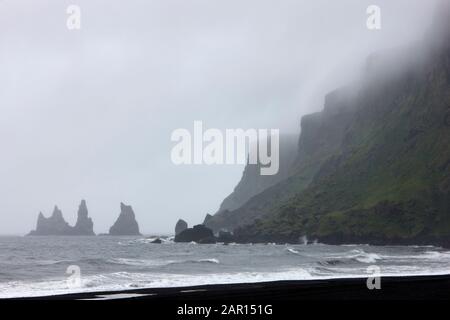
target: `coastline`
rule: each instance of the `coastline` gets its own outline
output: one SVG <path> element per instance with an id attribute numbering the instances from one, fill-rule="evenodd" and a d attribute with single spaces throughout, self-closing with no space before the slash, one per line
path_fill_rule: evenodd
<path id="1" fill-rule="evenodd" d="M 253 301 L 315 301 L 324 300 L 333 301 L 358 300 L 362 301 L 371 300 L 389 300 L 393 301 L 406 300 L 450 300 L 450 274 L 446 275 L 414 276 L 390 277 L 381 277 L 381 290 L 369 290 L 366 284 L 368 278 L 344 278 L 320 280 L 280 281 L 269 282 L 206 285 L 182 287 L 156 288 L 144 288 L 115 291 L 83 292 L 49 296 L 14 298 L 6 299 L 10 301 L 57 300 L 111 300 L 134 301 L 141 300 L 159 302 L 205 301 L 209 302 L 228 301 L 236 301 L 240 302 Z"/>

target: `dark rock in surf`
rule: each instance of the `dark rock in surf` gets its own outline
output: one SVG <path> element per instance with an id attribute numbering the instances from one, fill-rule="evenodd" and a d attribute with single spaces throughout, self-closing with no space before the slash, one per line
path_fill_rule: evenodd
<path id="1" fill-rule="evenodd" d="M 232 233 L 227 231 L 219 231 L 218 237 L 217 241 L 219 242 L 228 243 L 234 242 L 234 237 Z"/>
<path id="2" fill-rule="evenodd" d="M 187 222 L 180 218 L 176 224 L 175 229 L 175 235 L 177 235 L 183 231 L 188 228 L 188 226 Z"/>
<path id="3" fill-rule="evenodd" d="M 216 239 L 215 238 L 214 235 L 211 229 L 208 228 L 203 225 L 197 225 L 192 228 L 189 228 L 183 231 L 179 234 L 175 236 L 175 242 L 190 242 L 195 241 L 193 242 L 201 243 L 202 240 L 206 241 L 210 243 L 212 238 Z"/>

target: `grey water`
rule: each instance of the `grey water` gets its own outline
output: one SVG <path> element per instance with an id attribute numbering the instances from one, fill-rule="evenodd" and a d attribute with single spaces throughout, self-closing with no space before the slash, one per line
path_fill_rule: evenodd
<path id="1" fill-rule="evenodd" d="M 441 248 L 429 246 L 402 246 L 380 247 L 365 245 L 334 246 L 320 244 L 304 245 L 244 244 L 229 244 L 200 245 L 193 243 L 175 243 L 169 238 L 164 240 L 162 244 L 152 244 L 152 238 L 140 237 L 8 237 L 0 237 L 0 298 L 53 295 L 73 292 L 122 290 L 138 288 L 183 286 L 210 284 L 241 283 L 284 280 L 304 280 L 351 277 L 369 277 L 374 270 L 369 266 L 377 266 L 382 276 L 434 275 L 450 273 L 450 251 Z M 79 281 L 74 282 L 74 275 Z M 80 272 L 73 273 L 74 268 Z"/>

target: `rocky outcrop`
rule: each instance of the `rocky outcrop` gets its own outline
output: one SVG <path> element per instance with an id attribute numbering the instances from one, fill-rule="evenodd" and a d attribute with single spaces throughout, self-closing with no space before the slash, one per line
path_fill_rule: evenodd
<path id="1" fill-rule="evenodd" d="M 450 131 L 444 120 L 450 105 L 450 48 L 440 49 L 425 57 L 419 54 L 424 50 L 418 49 L 397 54 L 397 56 L 409 57 L 409 64 L 402 68 L 391 69 L 389 75 L 373 77 L 369 74 L 360 88 L 355 88 L 355 93 L 345 104 L 349 109 L 337 108 L 336 115 L 347 116 L 344 122 L 331 121 L 327 116 L 333 109 L 326 107 L 320 114 L 303 118 L 300 151 L 316 158 L 317 167 L 307 187 L 297 191 L 287 200 L 280 201 L 272 190 L 263 191 L 261 198 L 270 199 L 274 204 L 268 214 L 258 221 L 237 228 L 234 233 L 239 242 L 296 242 L 303 235 L 331 244 L 351 243 L 390 244 L 424 244 L 445 245 L 450 237 L 449 213 L 450 209 L 450 191 L 445 187 L 450 171 L 449 161 L 450 157 Z M 255 204 L 239 210 L 243 215 L 248 214 Z M 384 59 L 379 58 L 370 63 L 385 65 Z M 321 137 L 332 134 L 326 143 Z M 337 102 L 336 96 L 332 95 L 328 100 Z M 381 66 L 373 70 L 382 70 Z M 322 147 L 328 145 L 327 150 Z"/>
<path id="2" fill-rule="evenodd" d="M 439 14 L 434 27 L 428 34 L 434 41 L 424 41 L 408 48 L 380 54 L 370 57 L 364 77 L 356 84 L 333 92 L 326 96 L 324 111 L 303 117 L 298 154 L 289 177 L 254 196 L 237 209 L 225 210 L 217 214 L 206 224 L 215 231 L 224 228 L 233 231 L 236 242 L 299 242 L 304 235 L 325 243 L 423 244 L 445 245 L 450 240 L 450 182 L 450 131 L 447 119 L 450 106 L 450 79 L 449 10 L 440 10 L 445 16 Z M 450 8 L 447 0 L 445 8 Z"/>
<path id="3" fill-rule="evenodd" d="M 230 232 L 223 231 L 219 231 L 217 241 L 220 242 L 226 243 L 230 243 L 235 241 L 234 239 L 234 235 Z"/>
<path id="4" fill-rule="evenodd" d="M 176 224 L 175 229 L 175 235 L 177 235 L 183 231 L 188 228 L 188 226 L 187 222 L 180 218 Z"/>
<path id="5" fill-rule="evenodd" d="M 208 213 L 208 215 L 207 213 L 202 224 L 205 225 L 214 217 L 212 215 Z"/>
<path id="6" fill-rule="evenodd" d="M 118 218 L 109 231 L 109 235 L 120 236 L 124 236 L 141 235 L 137 221 L 136 221 L 134 212 L 131 206 L 126 205 L 121 202 L 121 211 Z"/>
<path id="7" fill-rule="evenodd" d="M 95 235 L 94 231 L 93 230 L 93 223 L 92 219 L 88 216 L 88 211 L 87 207 L 86 202 L 85 200 L 82 200 L 79 206 L 78 213 L 77 221 L 75 225 L 72 230 L 74 234 L 81 235 Z"/>
<path id="8" fill-rule="evenodd" d="M 262 205 L 251 205 L 256 210 L 251 214 L 247 215 L 235 214 L 239 208 L 240 208 L 263 191 L 268 189 L 276 185 L 287 178 L 292 174 L 293 166 L 297 157 L 298 139 L 298 135 L 281 135 L 279 149 L 279 170 L 277 174 L 264 176 L 260 174 L 261 164 L 246 164 L 240 181 L 231 194 L 224 199 L 217 213 L 212 216 L 208 214 L 205 218 L 203 224 L 217 233 L 221 230 L 232 230 L 236 227 L 242 224 L 248 224 L 265 211 L 261 209 L 265 207 L 260 200 L 254 202 Z"/>
<path id="9" fill-rule="evenodd" d="M 208 228 L 203 225 L 197 225 L 192 228 L 190 228 L 186 229 L 177 235 L 175 237 L 175 242 L 187 242 L 208 243 L 215 243 L 215 238 L 213 233 L 211 229 Z"/>
<path id="10" fill-rule="evenodd" d="M 66 222 L 61 211 L 56 205 L 52 214 L 49 218 L 45 218 L 41 211 L 38 217 L 36 229 L 30 232 L 29 235 L 51 235 L 70 236 L 91 235 L 95 235 L 93 228 L 93 224 L 92 219 L 88 217 L 88 212 L 86 203 L 83 199 L 78 210 L 78 217 L 76 225 L 72 227 Z"/>
<path id="11" fill-rule="evenodd" d="M 40 212 L 38 217 L 36 229 L 30 232 L 29 235 L 70 235 L 72 230 L 70 226 L 65 220 L 60 209 L 56 206 L 55 206 L 52 214 L 49 218 L 45 218 L 42 212 Z"/>
<path id="12" fill-rule="evenodd" d="M 345 130 L 353 118 L 355 106 L 347 103 L 351 96 L 349 88 L 345 87 L 334 91 L 325 97 L 325 111 L 312 114 L 303 117 L 301 123 L 301 137 L 285 136 L 280 138 L 280 170 L 278 176 L 260 176 L 259 171 L 251 165 L 247 165 L 242 178 L 232 195 L 226 198 L 222 204 L 221 210 L 212 217 L 205 225 L 210 228 L 216 233 L 221 230 L 230 231 L 249 224 L 268 215 L 276 209 L 279 203 L 286 201 L 294 195 L 307 188 L 322 165 L 330 155 L 337 151 L 345 135 Z M 239 207 L 233 210 L 224 208 L 234 208 L 228 204 L 230 198 L 241 199 L 238 203 L 244 203 Z"/>
<path id="13" fill-rule="evenodd" d="M 279 156 L 279 170 L 277 174 L 273 175 L 261 175 L 261 169 L 262 165 L 260 163 L 254 164 L 247 164 L 243 172 L 241 180 L 230 195 L 224 199 L 218 211 L 219 212 L 227 210 L 231 211 L 240 207 L 255 195 L 283 180 L 285 178 L 289 176 L 292 163 L 297 153 L 298 135 L 280 135 Z"/>

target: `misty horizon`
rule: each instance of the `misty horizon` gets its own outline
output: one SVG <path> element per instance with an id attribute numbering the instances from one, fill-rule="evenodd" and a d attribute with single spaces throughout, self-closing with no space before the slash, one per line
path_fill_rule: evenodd
<path id="1" fill-rule="evenodd" d="M 170 139 L 172 131 L 181 128 L 192 128 L 195 120 L 202 120 L 209 129 L 266 128 L 280 129 L 280 134 L 300 134 L 300 119 L 304 115 L 322 110 L 326 93 L 358 80 L 364 70 L 367 58 L 373 53 L 411 45 L 423 39 L 432 20 L 436 1 L 376 1 L 382 12 L 382 30 L 368 30 L 366 26 L 368 1 L 344 0 L 337 3 L 326 1 L 220 1 L 213 3 L 171 0 L 148 3 L 137 1 L 108 6 L 100 2 L 78 1 L 82 14 L 81 30 L 68 30 L 66 24 L 68 3 L 56 3 L 49 1 L 0 1 L 0 64 L 3 71 L 0 75 L 1 116 L 0 121 L 2 158 L 0 188 L 2 207 L 0 217 L 0 234 L 25 234 L 34 229 L 39 211 L 50 217 L 55 204 L 61 209 L 67 222 L 74 226 L 79 202 L 85 198 L 96 234 L 107 232 L 119 215 L 121 202 L 132 206 L 143 234 L 172 234 L 177 220 L 183 218 L 191 226 L 202 222 L 207 213 L 214 214 L 225 197 L 231 193 L 241 177 L 245 165 L 221 166 L 175 166 L 169 156 L 174 145 Z"/>

